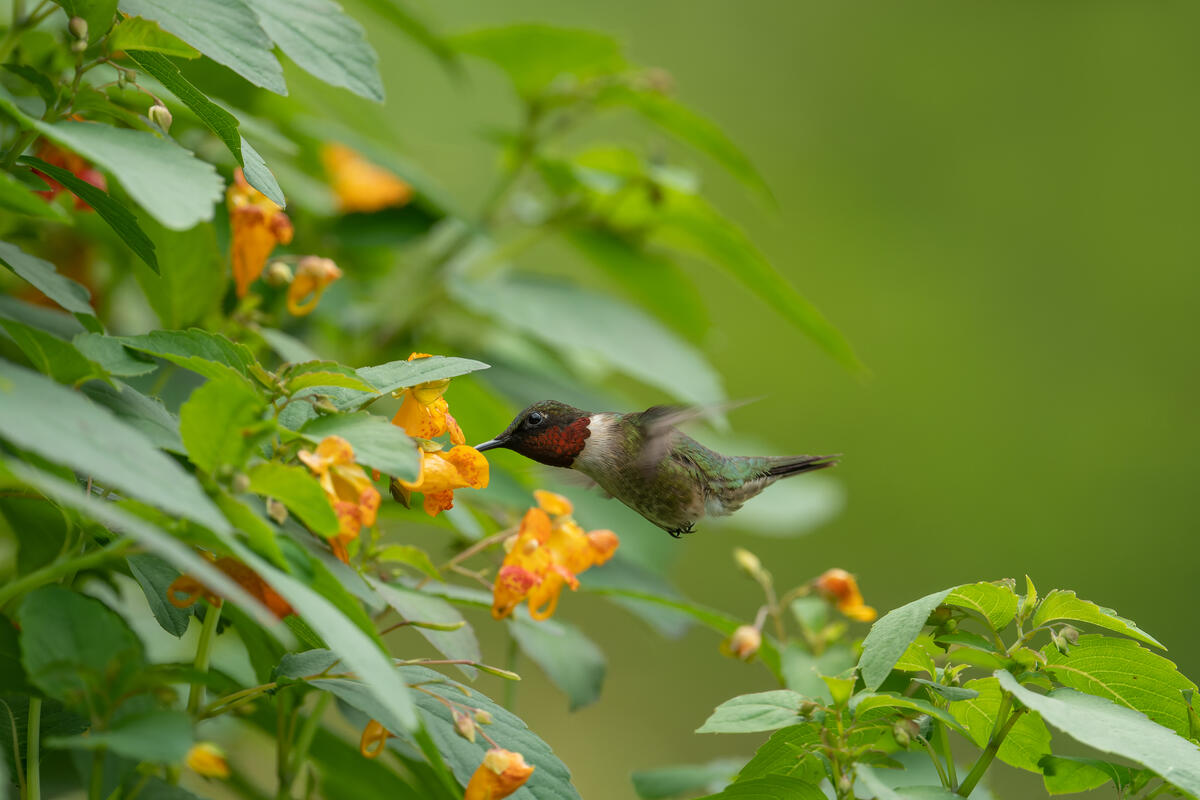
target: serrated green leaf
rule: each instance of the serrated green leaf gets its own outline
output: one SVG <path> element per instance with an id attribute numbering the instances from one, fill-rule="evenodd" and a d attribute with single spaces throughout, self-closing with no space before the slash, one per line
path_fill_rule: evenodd
<path id="1" fill-rule="evenodd" d="M 826 796 L 817 784 L 808 782 L 799 778 L 780 775 L 770 775 L 762 777 L 735 782 L 718 794 L 706 796 L 697 800 L 780 800 L 784 798 L 791 800 L 826 800 Z"/>
<path id="2" fill-rule="evenodd" d="M 250 488 L 252 492 L 277 499 L 316 533 L 323 536 L 333 536 L 338 532 L 339 526 L 337 517 L 317 480 L 303 467 L 286 465 L 275 462 L 266 462 L 255 466 L 247 472 L 250 479 Z"/>
<path id="3" fill-rule="evenodd" d="M 36 190 L 17 179 L 11 173 L 3 172 L 0 176 L 0 207 L 19 214 L 45 218 L 65 222 L 69 217 L 59 205 L 55 204 L 36 194 Z"/>
<path id="4" fill-rule="evenodd" d="M 189 59 L 197 58 L 201 55 L 199 51 L 162 29 L 154 21 L 135 16 L 122 20 L 109 35 L 108 46 L 112 52 L 146 51 Z"/>
<path id="5" fill-rule="evenodd" d="M 1200 748 L 1138 712 L 1115 704 L 1105 699 L 1067 689 L 1057 689 L 1046 695 L 1040 695 L 1022 686 L 1006 670 L 998 670 L 995 675 L 1001 687 L 1026 706 L 1041 714 L 1048 723 L 1083 744 L 1103 752 L 1122 756 L 1152 769 L 1168 782 L 1192 794 L 1200 794 Z"/>
<path id="6" fill-rule="evenodd" d="M 821 678 L 822 675 L 835 676 L 843 674 L 855 666 L 855 656 L 850 647 L 840 643 L 829 646 L 818 655 L 814 655 L 803 645 L 798 642 L 789 642 L 781 651 L 781 668 L 786 688 L 800 693 L 810 699 L 827 702 L 832 700 L 828 687 Z"/>
<path id="7" fill-rule="evenodd" d="M 1046 595 L 1039 606 L 1030 624 L 1036 628 L 1055 620 L 1068 620 L 1084 622 L 1095 625 L 1127 635 L 1164 650 L 1164 646 L 1130 620 L 1121 617 L 1114 611 L 1077 597 L 1074 591 L 1066 590 L 1053 590 Z"/>
<path id="8" fill-rule="evenodd" d="M 89 730 L 86 735 L 67 738 L 56 738 L 48 741 L 48 746 L 62 748 L 72 748 L 93 750 L 103 748 L 135 761 L 170 764 L 182 762 L 193 742 L 191 719 L 185 712 L 172 710 L 153 710 L 144 713 L 123 717 L 106 730 Z"/>
<path id="9" fill-rule="evenodd" d="M 84 357 L 98 364 L 110 374 L 125 377 L 134 377 L 147 374 L 156 370 L 158 366 L 153 360 L 127 350 L 120 342 L 112 337 L 96 333 L 87 332 L 76 334 L 70 342 Z"/>
<path id="10" fill-rule="evenodd" d="M 358 376 L 354 370 L 334 362 L 317 360 L 293 365 L 288 369 L 286 385 L 289 394 L 301 389 L 316 386 L 334 386 L 368 392 L 374 392 L 374 387 Z"/>
<path id="11" fill-rule="evenodd" d="M 360 368 L 356 371 L 359 376 L 372 385 L 378 394 L 386 394 L 423 383 L 456 377 L 480 370 L 487 369 L 489 365 L 475 360 L 455 357 L 432 356 L 411 360 L 399 360 L 380 365 Z"/>
<path id="12" fill-rule="evenodd" d="M 509 621 L 509 631 L 524 654 L 537 664 L 551 681 L 567 695 L 570 712 L 595 702 L 601 694 L 607 667 L 603 652 L 575 626 L 553 620 L 538 621 L 515 618 Z"/>
<path id="13" fill-rule="evenodd" d="M 473 628 L 467 623 L 459 612 L 444 600 L 431 594 L 380 581 L 371 580 L 370 584 L 389 607 L 407 621 L 428 622 L 443 624 L 464 623 L 457 630 L 446 631 L 417 627 L 417 632 L 423 637 L 440 653 L 449 659 L 477 662 L 482 661 L 482 654 Z M 465 665 L 457 665 L 472 681 L 476 675 L 475 667 Z"/>
<path id="14" fill-rule="evenodd" d="M 1046 669 L 1060 684 L 1083 692 L 1096 695 L 1141 712 L 1154 721 L 1186 737 L 1190 734 L 1187 707 L 1181 691 L 1196 689 L 1196 685 L 1178 671 L 1174 663 L 1128 639 L 1119 639 L 1093 634 L 1081 636 L 1065 655 L 1049 644 L 1042 652 L 1047 658 Z"/>
<path id="15" fill-rule="evenodd" d="M 58 100 L 58 91 L 55 86 L 45 74 L 28 65 L 13 63 L 6 63 L 2 67 L 7 71 L 24 79 L 37 89 L 39 95 L 47 107 L 53 106 Z"/>
<path id="16" fill-rule="evenodd" d="M 281 95 L 287 94 L 281 66 L 273 54 L 271 40 L 262 29 L 250 7 L 241 0 L 188 0 L 186 6 L 181 6 L 171 0 L 121 0 L 119 6 L 121 11 L 131 16 L 138 16 L 158 22 L 161 27 L 199 50 L 213 60 L 228 67 L 253 84 Z"/>
<path id="17" fill-rule="evenodd" d="M 125 423 L 141 432 L 151 444 L 159 448 L 181 454 L 185 454 L 179 431 L 179 420 L 166 409 L 158 399 L 145 396 L 129 386 L 118 381 L 114 386 L 104 383 L 93 383 L 85 385 L 81 390 L 93 401 L 106 407 Z"/>
<path id="18" fill-rule="evenodd" d="M 71 344 L 49 333 L 13 320 L 0 317 L 0 325 L 35 368 L 60 383 L 75 386 L 93 379 L 108 379 L 108 373 L 98 364 L 88 359 Z"/>
<path id="19" fill-rule="evenodd" d="M 218 250 L 215 233 L 211 225 L 199 225 L 187 231 L 171 231 L 150 220 L 144 226 L 155 245 L 159 261 L 158 275 L 138 264 L 134 264 L 134 275 L 163 328 L 182 329 L 199 321 L 218 307 L 225 290 L 227 279 L 222 257 Z"/>
<path id="20" fill-rule="evenodd" d="M 913 601 L 889 612 L 874 623 L 863 643 L 863 652 L 859 662 L 859 670 L 867 688 L 873 690 L 878 689 L 909 646 L 922 631 L 930 614 L 954 589 L 946 589 Z"/>
<path id="21" fill-rule="evenodd" d="M 329 0 L 255 0 L 253 8 L 266 32 L 274 41 L 298 66 L 324 82 L 345 88 L 365 98 L 381 102 L 384 97 L 382 81 L 378 71 L 377 56 L 366 40 L 362 26 L 343 12 L 338 4 Z"/>
<path id="22" fill-rule="evenodd" d="M 873 710 L 883 708 L 896 708 L 916 711 L 921 714 L 925 714 L 942 722 L 948 726 L 966 734 L 966 730 L 951 714 L 927 701 L 916 697 L 907 697 L 891 693 L 869 693 L 859 696 L 854 708 L 855 716 L 864 716 Z"/>
<path id="23" fill-rule="evenodd" d="M 937 668 L 932 653 L 939 650 L 935 644 L 932 635 L 920 635 L 911 643 L 892 669 L 908 672 L 924 672 L 935 677 Z"/>
<path id="24" fill-rule="evenodd" d="M 227 523 L 193 478 L 171 458 L 153 446 L 140 432 L 123 422 L 107 409 L 91 402 L 81 395 L 21 367 L 0 361 L 0 436 L 18 446 L 35 452 L 54 463 L 66 465 L 84 475 L 92 476 L 103 485 L 220 532 L 228 532 Z"/>
<path id="25" fill-rule="evenodd" d="M 821 745 L 820 733 L 821 727 L 818 723 L 805 723 L 780 729 L 774 732 L 740 771 L 737 776 L 737 781 L 746 781 L 774 774 L 780 774 L 800 778 L 812 783 L 819 783 L 825 776 L 824 767 L 812 752 Z"/>
<path id="26" fill-rule="evenodd" d="M 241 380 L 210 380 L 194 390 L 189 398 L 180 408 L 180 434 L 191 461 L 207 473 L 212 474 L 223 468 L 241 469 L 262 432 L 264 400 Z"/>
<path id="27" fill-rule="evenodd" d="M 1067 794 L 1082 792 L 1097 788 L 1111 781 L 1117 786 L 1123 788 L 1131 782 L 1132 774 L 1127 766 L 1114 764 L 1097 759 L 1053 756 L 1045 756 L 1040 763 L 1043 773 L 1043 781 L 1049 795 Z"/>
<path id="28" fill-rule="evenodd" d="M 800 706 L 806 702 L 806 697 L 790 690 L 773 690 L 737 696 L 720 704 L 696 732 L 701 733 L 741 733 L 773 730 L 795 724 L 800 720 L 799 713 Z"/>
<path id="29" fill-rule="evenodd" d="M 995 728 L 996 718 L 1001 704 L 1002 692 L 995 678 L 989 677 L 968 681 L 963 687 L 979 692 L 976 698 L 949 703 L 949 710 L 968 730 L 971 739 L 978 747 L 985 747 Z M 1050 735 L 1038 713 L 1026 713 L 1016 723 L 1000 746 L 997 756 L 1003 762 L 1019 768 L 1040 773 L 1038 765 L 1041 758 L 1050 753 Z"/>
<path id="30" fill-rule="evenodd" d="M 957 686 L 951 686 L 934 682 L 929 680 L 918 678 L 913 678 L 914 682 L 926 686 L 930 691 L 934 692 L 949 701 L 961 701 L 975 699 L 980 694 L 975 690 Z"/>
<path id="31" fill-rule="evenodd" d="M 641 800 L 663 800 L 683 796 L 690 796 L 697 792 L 718 792 L 728 785 L 742 764 L 742 759 L 719 758 L 707 763 L 670 766 L 634 771 L 631 776 L 635 791 Z"/>
<path id="32" fill-rule="evenodd" d="M 961 585 L 955 589 L 945 598 L 944 603 L 977 611 L 986 619 L 993 630 L 1000 631 L 1011 622 L 1017 611 L 1018 599 L 1014 591 L 1006 585 L 984 582 Z"/>
<path id="33" fill-rule="evenodd" d="M 116 338 L 123 346 L 165 359 L 205 377 L 219 380 L 238 375 L 249 377 L 256 362 L 248 348 L 241 344 L 232 342 L 222 335 L 195 328 L 182 331 L 156 331 L 142 335 Z"/>
<path id="34" fill-rule="evenodd" d="M 301 428 L 300 435 L 312 442 L 318 443 L 327 436 L 340 436 L 350 443 L 354 450 L 355 460 L 362 465 L 388 475 L 414 482 L 419 475 L 421 458 L 415 442 L 400 427 L 393 425 L 387 418 L 364 411 L 351 414 L 336 414 L 312 419 Z"/>
<path id="35" fill-rule="evenodd" d="M 141 588 L 154 617 L 162 629 L 177 638 L 181 638 L 187 629 L 194 612 L 193 607 L 180 608 L 169 602 L 167 596 L 168 587 L 182 574 L 177 569 L 158 556 L 149 554 L 137 554 L 126 557 L 132 575 Z"/>
<path id="36" fill-rule="evenodd" d="M 86 327 L 99 326 L 94 310 L 90 304 L 90 294 L 84 286 L 58 273 L 56 268 L 52 263 L 28 254 L 16 246 L 0 240 L 0 262 L 36 288 L 61 307 L 76 315 L 77 319 L 83 317 L 90 318 L 90 324 Z"/>
<path id="37" fill-rule="evenodd" d="M 506 73 L 520 96 L 528 98 L 534 97 L 562 75 L 584 79 L 621 70 L 625 65 L 618 42 L 610 36 L 591 30 L 558 28 L 539 24 L 517 24 L 510 26 L 479 30 L 453 37 L 451 44 L 461 52 L 490 61 Z"/>

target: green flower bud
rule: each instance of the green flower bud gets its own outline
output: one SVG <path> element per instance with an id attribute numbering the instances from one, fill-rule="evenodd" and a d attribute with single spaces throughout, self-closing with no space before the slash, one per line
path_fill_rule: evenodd
<path id="1" fill-rule="evenodd" d="M 148 114 L 149 119 L 163 131 L 168 132 L 173 121 L 173 116 L 167 107 L 161 103 L 157 103 L 149 109 Z"/>

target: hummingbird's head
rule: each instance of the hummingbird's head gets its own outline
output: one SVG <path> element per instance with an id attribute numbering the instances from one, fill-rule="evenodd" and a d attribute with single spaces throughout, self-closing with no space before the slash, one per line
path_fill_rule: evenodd
<path id="1" fill-rule="evenodd" d="M 497 448 L 510 449 L 528 458 L 550 466 L 570 467 L 575 459 L 582 451 L 589 434 L 590 415 L 586 412 L 561 402 L 547 400 L 533 404 L 519 413 L 505 431 L 493 439 L 478 445 L 475 449 L 481 451 Z"/>

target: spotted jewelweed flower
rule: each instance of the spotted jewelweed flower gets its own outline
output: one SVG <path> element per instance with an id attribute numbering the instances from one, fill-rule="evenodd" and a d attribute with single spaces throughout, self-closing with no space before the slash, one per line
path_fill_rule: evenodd
<path id="1" fill-rule="evenodd" d="M 224 779 L 230 777 L 230 770 L 224 752 L 216 745 L 210 742 L 200 742 L 193 745 L 186 755 L 185 762 L 188 768 L 200 775 L 206 777 L 214 777 Z"/>
<path id="2" fill-rule="evenodd" d="M 386 747 L 387 740 L 393 736 L 378 720 L 371 719 L 364 728 L 360 741 L 360 752 L 363 757 L 370 759 L 378 757 Z"/>
<path id="3" fill-rule="evenodd" d="M 466 440 L 460 427 L 449 411 L 448 403 L 443 396 L 450 383 L 450 379 L 446 378 L 419 384 L 404 390 L 401 407 L 394 416 L 392 422 L 405 430 L 407 434 L 416 438 L 431 439 L 449 433 L 452 445 L 464 445 Z M 430 358 L 430 354 L 414 352 L 408 357 L 408 361 Z"/>
<path id="4" fill-rule="evenodd" d="M 329 541 L 334 552 L 341 560 L 348 561 L 347 544 L 357 538 L 362 528 L 374 525 L 381 500 L 380 493 L 362 467 L 355 463 L 354 451 L 349 442 L 339 436 L 327 436 L 320 442 L 315 452 L 303 450 L 297 456 L 318 479 L 339 520 L 339 530 Z"/>
<path id="5" fill-rule="evenodd" d="M 285 245 L 291 242 L 294 230 L 291 221 L 279 206 L 248 183 L 241 168 L 234 171 L 234 180 L 227 190 L 226 196 L 232 232 L 231 258 L 238 297 L 244 297 L 248 292 L 250 284 L 259 277 L 273 249 L 279 244 Z"/>
<path id="6" fill-rule="evenodd" d="M 466 445 L 457 445 L 448 450 L 427 450 L 422 447 L 420 473 L 415 481 L 395 480 L 405 491 L 421 493 L 424 497 L 423 508 L 431 516 L 453 507 L 454 490 L 469 488 L 479 489 L 486 488 L 489 482 L 489 465 L 483 454 Z"/>
<path id="7" fill-rule="evenodd" d="M 538 620 L 548 619 L 554 612 L 562 589 L 567 585 L 574 591 L 578 586 L 577 575 L 591 567 L 601 565 L 611 558 L 620 543 L 616 534 L 608 530 L 585 532 L 571 516 L 573 508 L 569 500 L 560 495 L 540 490 L 534 493 L 539 507 L 529 509 L 524 516 L 517 533 L 507 544 L 508 550 L 493 587 L 492 617 L 499 619 L 506 618 L 521 601 L 527 600 L 531 617 Z"/>
<path id="8" fill-rule="evenodd" d="M 325 289 L 334 281 L 342 277 L 342 272 L 331 259 L 310 255 L 300 259 L 287 293 L 287 307 L 289 312 L 296 316 L 303 316 L 312 312 L 316 307 Z"/>
<path id="9" fill-rule="evenodd" d="M 70 151 L 62 149 L 47 141 L 43 141 L 37 150 L 37 157 L 49 164 L 71 172 L 78 178 L 103 191 L 108 191 L 105 176 L 89 162 L 80 156 Z M 34 169 L 34 173 L 50 187 L 36 193 L 51 202 L 64 188 L 61 184 L 42 172 Z M 82 211 L 92 211 L 91 206 L 76 195 L 74 202 L 74 209 Z"/>
<path id="10" fill-rule="evenodd" d="M 281 619 L 294 613 L 292 607 L 250 567 L 231 557 L 214 558 L 206 554 L 207 558 L 215 561 L 215 566 L 227 575 Z M 218 605 L 222 602 L 220 597 L 197 579 L 189 575 L 183 574 L 176 578 L 167 589 L 166 598 L 176 608 L 186 608 L 203 598 L 213 605 Z"/>
<path id="11" fill-rule="evenodd" d="M 499 748 L 492 748 L 487 751 L 481 764 L 473 774 L 466 788 L 463 800 L 501 800 L 509 796 L 527 782 L 535 767 L 526 763 L 522 754 Z"/>
<path id="12" fill-rule="evenodd" d="M 819 593 L 829 601 L 834 603 L 837 609 L 850 618 L 865 622 L 873 621 L 877 616 L 875 609 L 864 604 L 863 597 L 854 576 L 842 569 L 832 567 L 816 579 L 814 584 Z"/>
<path id="13" fill-rule="evenodd" d="M 385 169 L 369 162 L 353 149 L 337 143 L 326 143 L 321 150 L 321 158 L 338 203 L 339 210 L 344 213 L 358 212 L 371 213 L 391 207 L 400 207 L 406 205 L 414 194 L 411 186 Z"/>

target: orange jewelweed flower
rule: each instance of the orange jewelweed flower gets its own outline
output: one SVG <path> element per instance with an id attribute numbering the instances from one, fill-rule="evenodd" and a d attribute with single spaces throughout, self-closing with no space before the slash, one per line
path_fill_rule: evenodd
<path id="1" fill-rule="evenodd" d="M 277 592 L 249 567 L 232 557 L 222 557 L 215 560 L 215 566 L 227 575 L 281 619 L 295 613 L 291 606 Z M 168 588 L 166 594 L 168 602 L 179 609 L 191 606 L 202 597 L 215 607 L 223 601 L 206 586 L 194 577 L 184 574 L 175 579 Z"/>
<path id="2" fill-rule="evenodd" d="M 487 751 L 482 762 L 472 776 L 466 788 L 463 800 L 502 800 L 520 788 L 529 778 L 535 767 L 526 763 L 522 754 L 499 748 L 492 748 Z"/>
<path id="3" fill-rule="evenodd" d="M 412 187 L 389 171 L 368 161 L 351 148 L 335 143 L 326 143 L 321 150 L 321 158 L 338 203 L 339 210 L 344 213 L 358 212 L 371 213 L 391 207 L 405 206 L 413 196 Z"/>
<path id="4" fill-rule="evenodd" d="M 346 544 L 356 538 L 362 528 L 374 525 L 381 500 L 380 493 L 362 467 L 356 464 L 353 449 L 349 442 L 339 436 L 327 436 L 320 442 L 315 452 L 303 450 L 297 456 L 317 478 L 339 520 L 339 530 L 331 540 L 331 545 L 340 559 L 347 562 Z"/>
<path id="5" fill-rule="evenodd" d="M 226 196 L 232 231 L 231 259 L 238 297 L 243 297 L 247 294 L 250 284 L 259 277 L 275 245 L 291 243 L 294 231 L 291 221 L 279 206 L 248 183 L 241 168 L 234 171 L 234 182 L 228 187 Z"/>
<path id="6" fill-rule="evenodd" d="M 289 312 L 296 316 L 303 316 L 312 312 L 316 307 L 325 289 L 334 281 L 342 277 L 342 272 L 332 260 L 311 255 L 300 258 L 294 277 L 291 282 L 287 295 L 287 307 Z"/>
<path id="7" fill-rule="evenodd" d="M 378 757 L 386 747 L 386 741 L 394 735 L 376 720 L 371 719 L 365 727 L 360 740 L 360 752 L 363 757 L 370 759 Z"/>
<path id="8" fill-rule="evenodd" d="M 853 575 L 838 567 L 826 571 L 813 582 L 816 588 L 827 600 L 834 602 L 839 611 L 853 619 L 865 622 L 873 621 L 877 616 L 875 609 L 864 604 L 862 595 Z"/>
<path id="9" fill-rule="evenodd" d="M 217 746 L 210 742 L 200 742 L 193 745 L 186 755 L 185 762 L 188 768 L 200 775 L 207 777 L 214 777 L 224 779 L 230 777 L 230 770 L 223 751 Z"/>
<path id="10" fill-rule="evenodd" d="M 448 410 L 448 404 L 443 396 L 450 383 L 450 379 L 446 378 L 420 384 L 403 390 L 403 401 L 392 422 L 403 429 L 407 434 L 416 438 L 431 439 L 449 432 L 451 443 L 455 445 L 463 445 L 466 441 L 460 426 Z M 414 352 L 408 357 L 408 361 L 432 357 L 428 354 Z"/>
<path id="11" fill-rule="evenodd" d="M 51 165 L 67 170 L 80 179 L 103 191 L 107 191 L 106 177 L 89 162 L 80 156 L 70 151 L 62 149 L 48 141 L 43 141 L 37 150 L 37 157 Z M 35 192 L 50 202 L 65 189 L 62 185 L 44 173 L 34 169 L 34 173 L 48 185 L 49 189 Z M 76 195 L 74 202 L 74 209 L 82 211 L 92 211 L 91 206 Z"/>
<path id="12" fill-rule="evenodd" d="M 402 488 L 424 494 L 423 509 L 431 516 L 453 507 L 454 490 L 468 488 L 480 489 L 486 488 L 489 482 L 489 465 L 482 453 L 464 444 L 460 444 L 447 451 L 441 450 L 433 452 L 422 450 L 420 473 L 414 482 L 397 479 Z"/>

